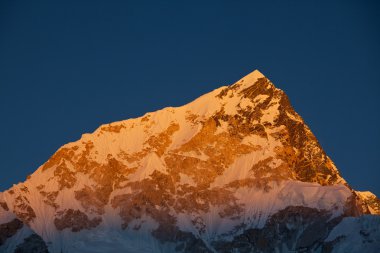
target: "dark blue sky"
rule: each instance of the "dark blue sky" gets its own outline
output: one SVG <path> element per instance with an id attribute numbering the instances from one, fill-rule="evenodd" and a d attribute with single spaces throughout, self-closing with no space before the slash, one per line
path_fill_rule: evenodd
<path id="1" fill-rule="evenodd" d="M 185 1 L 68 1 L 0 1 L 0 171 L 0 191 L 20 181 L 42 164 L 63 144 L 76 140 L 85 132 L 92 132 L 101 124 L 133 117 L 168 106 L 182 105 L 215 88 L 231 83 L 257 68 L 288 94 L 295 109 L 305 120 L 346 179 L 355 189 L 372 191 L 380 196 L 380 113 L 380 31 L 380 9 L 376 1 L 266 1 Z"/>

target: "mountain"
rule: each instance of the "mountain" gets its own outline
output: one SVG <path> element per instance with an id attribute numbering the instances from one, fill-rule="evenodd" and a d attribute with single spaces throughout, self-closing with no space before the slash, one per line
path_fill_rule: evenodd
<path id="1" fill-rule="evenodd" d="M 176 108 L 170 107 L 136 118 L 103 125 L 90 134 L 83 134 L 80 140 L 62 146 L 54 155 L 23 182 L 0 194 L 0 252 L 48 252 L 52 253 L 123 252 L 347 252 L 380 252 L 380 200 L 372 193 L 355 191 L 346 182 L 304 121 L 293 109 L 285 93 L 276 87 L 264 76 L 256 70 L 230 86 L 224 86 L 202 96 L 189 104 Z"/>

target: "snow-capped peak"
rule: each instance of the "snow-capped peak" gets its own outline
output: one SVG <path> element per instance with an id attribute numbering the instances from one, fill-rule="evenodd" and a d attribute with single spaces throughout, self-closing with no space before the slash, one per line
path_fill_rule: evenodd
<path id="1" fill-rule="evenodd" d="M 0 205 L 7 208 L 6 213 L 0 213 L 0 224 L 9 222 L 10 213 L 43 238 L 51 253 L 72 252 L 219 252 L 235 241 L 240 243 L 239 235 L 248 235 L 253 228 L 272 233 L 274 223 L 305 233 L 294 219 L 289 223 L 284 217 L 299 215 L 311 224 L 318 223 L 324 224 L 342 217 L 359 215 L 367 213 L 380 214 L 379 200 L 370 194 L 353 191 L 341 176 L 334 164 L 326 154 L 311 131 L 292 107 L 286 95 L 256 69 L 232 85 L 221 87 L 181 107 L 169 107 L 140 117 L 102 125 L 94 133 L 84 134 L 80 140 L 62 146 L 53 156 L 25 181 L 0 194 Z M 6 248 L 0 244 L 0 252 L 10 252 L 11 247 Z M 287 244 L 296 246 L 301 237 Z"/>
<path id="2" fill-rule="evenodd" d="M 241 83 L 243 85 L 241 86 L 247 87 L 255 84 L 255 83 L 259 78 L 263 78 L 265 77 L 260 71 L 256 69 L 242 78 L 236 82 L 237 84 Z"/>

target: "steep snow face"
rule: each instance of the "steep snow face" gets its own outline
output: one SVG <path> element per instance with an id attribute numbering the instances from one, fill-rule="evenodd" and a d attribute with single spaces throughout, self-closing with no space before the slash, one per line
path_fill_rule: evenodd
<path id="1" fill-rule="evenodd" d="M 133 119 L 102 125 L 93 134 L 84 134 L 80 140 L 64 145 L 25 182 L 16 185 L 1 195 L 1 201 L 9 207 L 9 212 L 31 228 L 46 241 L 50 252 L 150 252 L 193 251 L 215 252 L 215 241 L 231 241 L 238 235 L 250 229 L 262 229 L 273 216 L 290 206 L 300 206 L 326 212 L 331 219 L 346 215 L 359 215 L 365 213 L 379 213 L 378 199 L 352 191 L 302 119 L 292 108 L 285 93 L 276 87 L 258 71 L 254 71 L 230 86 L 221 87 L 181 107 L 174 108 L 170 107 Z M 0 218 L 0 224 L 9 220 L 6 215 Z"/>
<path id="2" fill-rule="evenodd" d="M 379 252 L 380 248 L 380 217 L 378 216 L 365 215 L 357 218 L 351 217 L 344 218 L 342 222 L 335 227 L 331 232 L 326 240 L 327 244 L 331 250 L 328 252 L 337 253 L 353 253 L 358 252 L 375 253 Z"/>

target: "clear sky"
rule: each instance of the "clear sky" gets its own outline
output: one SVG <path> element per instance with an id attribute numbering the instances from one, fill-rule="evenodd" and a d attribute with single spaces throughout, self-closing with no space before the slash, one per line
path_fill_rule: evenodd
<path id="1" fill-rule="evenodd" d="M 305 120 L 346 179 L 355 189 L 372 191 L 380 196 L 380 98 L 380 5 L 375 1 L 255 1 L 29 1 L 2 0 L 0 7 L 0 190 L 5 190 L 15 183 L 22 181 L 48 159 L 62 144 L 79 139 L 82 133 L 91 132 L 101 124 L 138 116 L 168 106 L 182 105 L 215 88 L 232 83 L 257 68 L 288 94 L 295 109 Z"/>

